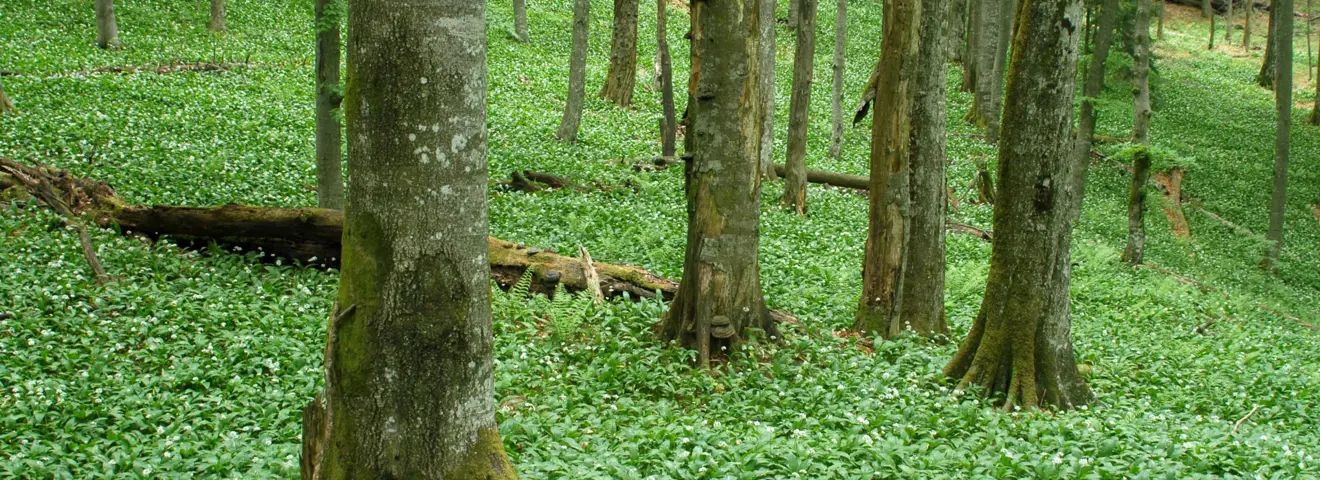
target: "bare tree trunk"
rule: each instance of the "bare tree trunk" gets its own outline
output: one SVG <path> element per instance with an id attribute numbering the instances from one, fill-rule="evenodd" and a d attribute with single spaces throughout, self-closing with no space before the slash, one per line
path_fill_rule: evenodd
<path id="1" fill-rule="evenodd" d="M 5 93 L 2 84 L 0 84 L 0 114 L 8 113 L 15 110 L 15 106 L 10 99 Z"/>
<path id="2" fill-rule="evenodd" d="M 514 21 L 515 29 L 515 35 L 520 42 L 526 42 L 530 40 L 528 25 L 528 21 L 526 5 L 526 0 L 513 0 Z"/>
<path id="3" fill-rule="evenodd" d="M 789 0 L 787 23 L 788 30 L 792 31 L 798 28 L 800 20 L 800 4 L 802 0 Z"/>
<path id="4" fill-rule="evenodd" d="M 486 85 L 485 3 L 462 0 L 415 0 L 402 4 L 389 0 L 354 0 L 349 3 L 348 84 L 346 110 L 349 134 L 351 190 L 344 223 L 343 257 L 337 307 L 329 320 L 326 353 L 325 455 L 314 478 L 517 479 L 504 450 L 495 417 L 487 230 Z M 438 148 L 446 154 L 445 160 L 427 158 Z"/>
<path id="5" fill-rule="evenodd" d="M 776 0 L 760 0 L 758 50 L 760 83 L 759 90 L 761 101 L 761 136 L 759 144 L 759 157 L 761 173 L 768 179 L 774 179 L 776 175 L 773 165 L 775 124 L 774 120 L 776 99 L 776 33 L 775 29 L 776 17 Z"/>
<path id="6" fill-rule="evenodd" d="M 1257 76 L 1256 80 L 1259 85 L 1266 88 L 1274 89 L 1276 79 L 1275 76 L 1277 70 L 1276 63 L 1276 51 L 1277 53 L 1276 43 L 1278 39 L 1277 30 L 1277 26 L 1280 22 L 1279 15 L 1278 0 L 1275 0 L 1271 5 L 1269 16 L 1269 24 L 1267 28 L 1267 40 L 1264 57 L 1261 69 Z"/>
<path id="7" fill-rule="evenodd" d="M 1083 98 L 1080 103 L 1078 129 L 1072 160 L 1073 176 L 1069 179 L 1078 189 L 1074 210 L 1070 212 L 1071 220 L 1075 222 L 1080 212 L 1081 197 L 1084 192 L 1086 166 L 1090 161 L 1092 144 L 1097 118 L 1095 103 L 1104 88 L 1105 67 L 1112 44 L 1120 6 L 1118 0 L 1104 0 L 1099 10 L 1098 28 L 1095 37 L 1095 48 L 1088 66 L 1086 81 L 1083 87 Z"/>
<path id="8" fill-rule="evenodd" d="M 1013 25 L 1014 0 L 982 0 L 982 25 L 980 29 L 981 40 L 978 45 L 980 60 L 977 69 L 977 82 L 973 105 L 968 114 L 969 120 L 984 131 L 988 140 L 993 143 L 997 141 L 1002 107 L 1004 73 L 1007 62 L 1006 55 Z"/>
<path id="9" fill-rule="evenodd" d="M 833 63 L 832 67 L 833 77 L 831 102 L 832 106 L 832 123 L 831 140 L 829 155 L 836 158 L 840 156 L 842 139 L 844 131 L 844 120 L 842 102 L 846 61 L 846 41 L 847 19 L 846 12 L 847 0 L 838 0 L 836 4 L 835 39 Z"/>
<path id="10" fill-rule="evenodd" d="M 609 69 L 606 76 L 606 82 L 598 95 L 622 107 L 630 107 L 637 74 L 637 49 L 639 0 L 614 0 L 614 28 Z"/>
<path id="11" fill-rule="evenodd" d="M 1211 0 L 1202 0 L 1201 13 L 1203 18 L 1213 18 L 1214 12 L 1212 8 L 1212 4 Z"/>
<path id="12" fill-rule="evenodd" d="M 655 330 L 664 342 L 677 341 L 680 346 L 696 350 L 698 364 L 708 368 L 712 359 L 733 353 L 757 327 L 773 340 L 780 335 L 764 303 L 758 267 L 760 199 L 760 180 L 758 146 L 759 102 L 755 101 L 760 80 L 758 55 L 759 0 L 723 0 L 692 3 L 692 68 L 695 82 L 689 136 L 692 157 L 685 167 L 688 220 L 688 234 L 683 274 L 678 292 Z"/>
<path id="13" fill-rule="evenodd" d="M 666 8 L 667 0 L 657 0 L 657 53 L 659 60 L 659 80 L 662 97 L 662 105 L 663 115 L 661 122 L 662 156 L 668 158 L 676 155 L 676 111 L 673 84 L 670 51 L 667 36 L 666 19 L 667 15 Z"/>
<path id="14" fill-rule="evenodd" d="M 945 214 L 947 203 L 945 144 L 946 114 L 945 98 L 947 86 L 945 65 L 947 36 L 946 29 L 949 0 L 922 0 L 919 49 L 911 123 L 909 202 L 909 237 L 906 244 L 899 318 L 905 328 L 922 335 L 947 335 L 949 331 L 944 308 L 945 272 Z"/>
<path id="15" fill-rule="evenodd" d="M 210 5 L 210 20 L 208 25 L 208 29 L 213 32 L 222 32 L 226 30 L 225 17 L 225 9 L 224 0 L 211 0 Z"/>
<path id="16" fill-rule="evenodd" d="M 332 209 L 344 209 L 344 190 L 342 152 L 342 127 L 337 113 L 342 103 L 340 63 L 341 53 L 340 36 L 342 4 L 332 0 L 315 0 L 316 50 L 316 119 L 316 156 L 318 207 Z"/>
<path id="17" fill-rule="evenodd" d="M 96 21 L 97 29 L 97 38 L 96 42 L 98 47 L 104 49 L 122 49 L 122 44 L 118 36 L 118 31 L 114 13 L 113 0 L 95 0 Z"/>
<path id="18" fill-rule="evenodd" d="M 572 50 L 570 60 L 570 75 L 568 89 L 568 98 L 560 126 L 556 133 L 557 139 L 564 142 L 572 142 L 576 141 L 581 120 L 585 98 L 586 61 L 590 14 L 590 0 L 574 0 L 574 19 L 572 35 Z"/>
<path id="19" fill-rule="evenodd" d="M 969 0 L 952 0 L 949 4 L 949 15 L 946 20 L 948 36 L 945 51 L 950 62 L 961 63 L 965 52 L 964 44 L 968 17 L 968 6 Z"/>
<path id="20" fill-rule="evenodd" d="M 1226 26 L 1224 40 L 1226 45 L 1231 45 L 1232 35 L 1234 29 L 1233 14 L 1234 4 L 1233 0 L 1228 0 L 1228 6 L 1224 17 Z M 1255 0 L 1247 0 L 1251 2 Z"/>
<path id="21" fill-rule="evenodd" d="M 1214 50 L 1214 45 L 1216 30 L 1216 21 L 1217 15 L 1210 15 L 1210 24 L 1208 45 L 1207 50 Z"/>
<path id="22" fill-rule="evenodd" d="M 967 21 L 966 20 L 964 51 L 962 58 L 963 73 L 959 91 L 971 93 L 975 92 L 978 80 L 977 69 L 980 65 L 981 59 L 979 54 L 982 28 L 982 0 L 967 0 L 968 4 Z"/>
<path id="23" fill-rule="evenodd" d="M 862 289 L 853 330 L 867 334 L 878 334 L 887 338 L 898 335 L 902 330 L 904 322 L 900 319 L 905 261 L 905 248 L 909 235 L 909 154 L 911 150 L 912 106 L 916 87 L 914 80 L 919 67 L 918 62 L 922 5 L 919 0 L 889 0 L 884 12 L 882 49 L 875 102 L 879 105 L 873 116 L 870 164 L 871 195 L 869 199 L 868 230 L 864 256 Z"/>
<path id="24" fill-rule="evenodd" d="M 1255 9 L 1254 4 L 1254 0 L 1247 0 L 1244 10 L 1245 10 L 1245 20 L 1243 40 L 1242 44 L 1244 51 L 1249 52 L 1251 48 L 1252 32 L 1252 14 Z"/>
<path id="25" fill-rule="evenodd" d="M 1313 59 L 1312 36 L 1312 0 L 1307 0 L 1306 21 L 1304 22 L 1306 25 L 1306 31 L 1305 35 L 1307 42 L 1307 66 L 1308 82 L 1315 79 L 1313 67 L 1314 67 Z"/>
<path id="26" fill-rule="evenodd" d="M 1071 271 L 1070 254 L 1073 206 L 1080 201 L 1079 168 L 1085 167 L 1069 154 L 1074 145 L 1071 134 L 1074 82 L 1080 30 L 1061 25 L 1081 25 L 1081 0 L 1036 0 L 1025 2 L 1019 12 L 1020 32 L 1013 54 L 1004 117 L 1008 122 L 999 145 L 999 199 L 995 205 L 995 230 L 986 295 L 980 311 L 959 351 L 945 368 L 946 375 L 959 379 L 958 388 L 989 398 L 1003 399 L 1005 409 L 1033 408 L 1043 404 L 1063 410 L 1088 403 L 1094 397 L 1079 373 L 1070 338 L 1069 289 Z"/>
<path id="27" fill-rule="evenodd" d="M 1149 19 L 1149 0 L 1138 0 L 1134 26 L 1134 64 L 1133 69 L 1134 81 L 1134 107 L 1133 138 L 1136 143 L 1144 144 L 1148 143 L 1149 131 L 1149 119 L 1152 114 L 1150 100 L 1149 76 L 1150 56 Z M 1211 38 L 1213 43 L 1214 34 Z"/>
<path id="28" fill-rule="evenodd" d="M 1143 262 L 1145 241 L 1144 208 L 1147 186 L 1149 179 L 1151 163 L 1149 154 L 1146 148 L 1139 148 L 1133 155 L 1133 164 L 1132 179 L 1129 191 L 1129 228 L 1126 246 L 1121 258 L 1131 265 L 1138 265 Z"/>
<path id="29" fill-rule="evenodd" d="M 1164 26 L 1166 11 L 1166 0 L 1159 0 L 1158 13 L 1157 38 L 1159 40 L 1163 40 L 1164 36 Z"/>
<path id="30" fill-rule="evenodd" d="M 1272 243 L 1264 263 L 1265 268 L 1272 271 L 1276 268 L 1283 244 L 1283 230 L 1290 145 L 1289 143 L 1291 126 L 1293 70 L 1292 60 L 1294 25 L 1292 0 L 1275 0 L 1271 12 L 1279 12 L 1274 14 L 1271 29 L 1275 31 L 1276 75 L 1275 84 L 1277 117 L 1274 168 L 1273 190 L 1267 239 Z"/>
<path id="31" fill-rule="evenodd" d="M 790 106 L 786 162 L 785 189 L 781 200 L 783 204 L 801 215 L 806 214 L 806 173 L 805 158 L 814 65 L 815 37 L 815 28 L 817 13 L 817 0 L 796 0 L 797 5 L 802 11 L 798 12 L 799 22 L 796 31 L 796 50 L 794 62 L 794 74 Z"/>

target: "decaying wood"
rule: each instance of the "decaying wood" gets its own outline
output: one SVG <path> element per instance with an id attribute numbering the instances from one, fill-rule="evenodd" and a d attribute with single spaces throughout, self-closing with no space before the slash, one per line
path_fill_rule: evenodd
<path id="1" fill-rule="evenodd" d="M 1161 190 L 1165 195 L 1166 202 L 1164 202 L 1163 209 L 1170 222 L 1170 226 L 1176 238 L 1185 239 L 1190 239 L 1191 235 L 1189 224 L 1184 213 L 1181 186 L 1185 171 L 1181 168 L 1176 167 L 1166 172 L 1156 173 L 1153 177 L 1162 186 Z"/>
<path id="2" fill-rule="evenodd" d="M 578 248 L 585 279 L 585 291 L 591 294 L 593 300 L 596 304 L 600 304 L 604 298 L 602 290 L 601 292 L 600 280 L 588 251 L 584 246 L 579 245 Z"/>
<path id="3" fill-rule="evenodd" d="M 985 204 L 994 204 L 996 197 L 996 192 L 993 179 L 985 164 L 981 163 L 973 177 L 970 187 L 976 192 L 976 200 L 972 203 Z"/>
<path id="4" fill-rule="evenodd" d="M 1207 334 L 1209 328 L 1217 323 L 1217 319 L 1213 318 L 1199 325 L 1192 330 L 1192 334 Z"/>
<path id="5" fill-rule="evenodd" d="M 855 111 L 853 121 L 854 126 L 861 122 L 868 114 L 872 103 L 876 95 L 876 88 L 881 72 L 881 65 L 878 59 L 867 82 L 862 91 L 863 93 L 858 105 L 854 110 Z"/>
<path id="6" fill-rule="evenodd" d="M 1251 418 L 1259 409 L 1261 405 L 1254 405 L 1251 411 L 1235 423 L 1233 429 L 1233 433 L 1237 433 L 1241 425 Z"/>
<path id="7" fill-rule="evenodd" d="M 567 189 L 579 192 L 586 192 L 594 190 L 605 191 L 613 191 L 619 188 L 631 189 L 635 193 L 639 191 L 638 187 L 630 181 L 625 181 L 621 188 L 596 182 L 589 186 L 579 184 L 568 178 L 546 173 L 527 170 L 511 172 L 509 181 L 500 183 L 497 185 L 509 189 L 531 193 L 547 190 Z"/>
<path id="8" fill-rule="evenodd" d="M 80 219 L 70 208 L 67 202 L 62 199 L 50 182 L 44 176 L 20 169 L 11 169 L 10 164 L 18 165 L 6 159 L 0 158 L 0 168 L 14 180 L 0 183 L 14 185 L 22 184 L 27 193 L 34 196 L 63 216 L 70 225 L 74 226 L 78 234 L 82 253 L 94 274 L 98 285 L 103 285 L 109 283 L 111 279 L 100 262 L 85 224 Z"/>
<path id="9" fill-rule="evenodd" d="M 806 169 L 808 183 L 828 185 L 843 188 L 853 189 L 866 191 L 869 190 L 869 180 L 865 176 L 849 175 L 817 170 Z M 774 164 L 776 175 L 784 176 L 786 172 L 785 164 Z"/>
<path id="10" fill-rule="evenodd" d="M 1314 203 L 1311 205 L 1311 209 L 1313 213 L 1317 220 L 1318 221 L 1320 221 L 1320 203 Z"/>

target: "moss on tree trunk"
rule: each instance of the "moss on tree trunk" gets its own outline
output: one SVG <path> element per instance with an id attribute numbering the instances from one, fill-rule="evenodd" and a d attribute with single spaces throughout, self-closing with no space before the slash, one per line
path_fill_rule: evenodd
<path id="1" fill-rule="evenodd" d="M 1144 219 L 1144 209 L 1146 194 L 1146 186 L 1149 180 L 1151 163 L 1148 151 L 1144 148 L 1139 148 L 1133 155 L 1132 179 L 1129 191 L 1129 228 L 1126 246 L 1121 258 L 1131 265 L 1138 265 L 1143 262 L 1145 242 L 1146 237 Z"/>
<path id="2" fill-rule="evenodd" d="M 315 4 L 316 54 L 316 92 L 315 135 L 318 207 L 330 209 L 344 209 L 344 189 L 342 157 L 342 128 L 338 114 L 342 101 L 340 81 L 340 34 L 343 4 L 336 0 L 317 0 Z"/>
<path id="3" fill-rule="evenodd" d="M 1283 245 L 1284 216 L 1286 205 L 1287 171 L 1289 165 L 1293 78 L 1293 39 L 1294 33 L 1293 0 L 1275 0 L 1271 12 L 1279 12 L 1272 15 L 1271 30 L 1275 31 L 1274 45 L 1277 59 L 1275 59 L 1276 127 L 1275 152 L 1273 166 L 1273 185 L 1269 218 L 1269 225 L 1266 237 L 1271 243 L 1263 265 L 1271 271 L 1276 267 Z"/>
<path id="4" fill-rule="evenodd" d="M 656 328 L 660 338 L 697 351 L 698 364 L 709 366 L 712 358 L 733 353 L 747 338 L 750 329 L 758 328 L 774 339 L 779 335 L 763 300 L 758 265 L 760 197 L 759 139 L 761 134 L 758 60 L 759 0 L 722 0 L 692 4 L 692 70 L 695 76 L 690 111 L 692 122 L 689 134 L 691 159 L 685 166 L 688 230 L 683 276 L 677 295 Z"/>
<path id="5" fill-rule="evenodd" d="M 1070 338 L 1069 296 L 1072 206 L 1080 200 L 1081 185 L 1074 169 L 1081 168 L 1070 154 L 1074 146 L 1071 133 L 1074 83 L 1082 16 L 1080 0 L 1044 0 L 1026 2 L 1018 12 L 1019 28 L 1013 48 L 1004 118 L 1008 120 L 999 147 L 999 197 L 994 210 L 995 228 L 987 290 L 981 309 L 959 350 L 944 370 L 947 375 L 959 379 L 958 387 L 984 397 L 1002 399 L 1004 408 L 1048 406 L 1068 408 L 1088 403 L 1093 397 L 1077 368 Z"/>
<path id="6" fill-rule="evenodd" d="M 613 13 L 614 23 L 610 62 L 606 77 L 606 82 L 598 95 L 622 107 L 630 107 L 636 80 L 639 0 L 615 0 Z"/>
<path id="7" fill-rule="evenodd" d="M 225 7 L 224 0 L 210 0 L 210 17 L 208 25 L 208 29 L 213 32 L 223 32 L 226 30 L 225 13 Z"/>

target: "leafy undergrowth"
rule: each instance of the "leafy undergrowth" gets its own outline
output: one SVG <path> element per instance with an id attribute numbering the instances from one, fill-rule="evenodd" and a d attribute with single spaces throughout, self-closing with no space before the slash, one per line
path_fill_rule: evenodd
<path id="1" fill-rule="evenodd" d="M 507 448 L 524 478 L 1074 478 L 1315 477 L 1320 426 L 1317 334 L 1261 305 L 1316 323 L 1320 232 L 1306 205 L 1320 199 L 1315 162 L 1320 134 L 1298 122 L 1283 268 L 1272 278 L 1256 269 L 1261 244 L 1191 210 L 1192 242 L 1174 240 L 1157 208 L 1149 216 L 1149 260 L 1216 287 L 1206 292 L 1151 269 L 1129 270 L 1115 258 L 1125 239 L 1127 175 L 1107 161 L 1094 162 L 1075 250 L 1073 340 L 1099 402 L 1078 412 L 1005 414 L 951 393 L 939 370 L 956 346 L 909 339 L 876 343 L 834 334 L 851 323 L 865 226 L 863 197 L 811 186 L 807 219 L 776 208 L 779 182 L 765 184 L 761 258 L 768 301 L 804 321 L 787 328 L 784 344 L 757 344 L 712 374 L 689 369 L 689 354 L 657 345 L 649 330 L 664 308 L 655 302 L 604 304 L 495 294 L 497 414 Z M 296 477 L 301 408 L 319 385 L 326 312 L 336 287 L 334 273 L 262 262 L 251 252 L 191 253 L 98 230 L 92 236 L 114 283 L 96 288 L 70 231 L 49 214 L 5 203 L 0 218 L 0 476 L 75 478 L 109 477 Z M 130 202 L 199 205 L 238 203 L 290 206 L 312 205 L 311 44 L 310 2 L 229 1 L 231 33 L 216 37 L 204 31 L 205 5 L 151 0 L 124 3 L 117 11 L 127 51 L 101 52 L 92 47 L 90 9 L 73 1 L 7 0 L 0 25 L 0 68 L 24 74 L 3 79 L 21 112 L 0 117 L 0 155 L 49 163 L 112 182 Z M 562 251 L 582 242 L 599 261 L 635 264 L 675 278 L 680 273 L 684 222 L 679 171 L 635 173 L 629 161 L 655 154 L 658 97 L 641 71 L 634 109 L 618 109 L 590 95 L 580 143 L 565 146 L 551 139 L 562 108 L 570 9 L 566 0 L 530 2 L 532 44 L 508 40 L 509 7 L 494 3 L 489 14 L 491 171 L 534 169 L 610 184 L 634 183 L 640 192 L 491 193 L 493 234 Z M 1272 98 L 1250 83 L 1259 54 L 1246 59 L 1198 49 L 1205 25 L 1174 21 L 1157 55 L 1155 147 L 1188 169 L 1187 194 L 1231 221 L 1264 232 L 1273 126 Z M 848 129 L 842 158 L 827 159 L 832 6 L 822 6 L 808 163 L 811 168 L 864 174 L 868 147 L 866 125 Z M 950 235 L 948 308 L 955 341 L 965 334 L 983 291 L 990 245 L 970 237 Z M 975 164 L 995 155 L 962 121 L 970 99 L 950 91 L 950 184 L 962 200 L 952 217 L 988 228 L 991 208 L 966 202 Z M 876 56 L 881 17 L 877 3 L 852 4 L 846 105 L 856 99 Z M 253 65 L 219 73 L 58 74 L 98 67 L 247 57 Z M 1122 55 L 1116 55 L 1101 110 L 1101 134 L 1126 136 L 1131 115 Z M 600 86 L 608 53 L 609 2 L 595 2 L 588 86 Z M 785 128 L 792 41 L 779 29 L 779 123 Z M 686 16 L 670 9 L 677 79 L 686 76 Z M 649 70 L 655 19 L 642 14 L 639 70 Z"/>

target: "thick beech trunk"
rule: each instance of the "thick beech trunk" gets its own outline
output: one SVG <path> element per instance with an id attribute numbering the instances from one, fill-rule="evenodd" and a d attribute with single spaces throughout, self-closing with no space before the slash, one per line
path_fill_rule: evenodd
<path id="1" fill-rule="evenodd" d="M 1129 218 L 1127 243 L 1121 258 L 1131 265 L 1140 265 L 1143 261 L 1146 237 L 1144 219 L 1144 209 L 1146 194 L 1146 186 L 1149 179 L 1151 163 L 1149 153 L 1144 147 L 1136 151 L 1133 156 L 1132 179 L 1129 191 Z"/>
<path id="2" fill-rule="evenodd" d="M 912 129 L 911 108 L 915 92 L 919 58 L 919 31 L 923 4 L 917 0 L 890 0 L 885 6 L 881 57 L 875 99 L 877 104 L 873 118 L 870 163 L 871 194 L 868 205 L 868 233 L 864 249 L 862 292 L 856 313 L 853 330 L 867 334 L 878 334 L 887 338 L 898 335 L 903 329 L 903 321 L 900 317 L 904 272 L 905 248 L 909 235 L 909 157 Z"/>
<path id="3" fill-rule="evenodd" d="M 639 0 L 614 0 L 614 23 L 610 62 L 606 77 L 606 82 L 598 95 L 622 107 L 630 107 L 636 80 Z"/>
<path id="4" fill-rule="evenodd" d="M 572 50 L 570 58 L 570 71 L 568 89 L 568 96 L 563 117 L 556 133 L 556 138 L 564 142 L 572 142 L 576 141 L 582 116 L 585 98 L 586 62 L 590 14 L 590 0 L 575 0 L 572 34 Z"/>
<path id="5" fill-rule="evenodd" d="M 1271 5 L 1269 12 L 1269 24 L 1267 27 L 1267 39 L 1262 66 L 1256 78 L 1256 82 L 1261 86 L 1270 89 L 1274 89 L 1276 80 L 1275 78 L 1276 70 L 1276 53 L 1278 50 L 1276 43 L 1278 39 L 1277 31 L 1280 20 L 1277 14 L 1280 10 L 1278 7 L 1279 2 L 1276 0 Z"/>
<path id="6" fill-rule="evenodd" d="M 787 19 L 787 26 L 788 30 L 792 31 L 798 28 L 800 20 L 800 16 L 801 12 L 800 7 L 802 0 L 789 0 Z"/>
<path id="7" fill-rule="evenodd" d="M 1072 107 L 1081 18 L 1081 0 L 1041 0 L 1025 2 L 1018 13 L 1020 25 L 1009 73 L 1005 118 L 1009 122 L 1001 140 L 999 166 L 1000 197 L 995 206 L 995 230 L 986 295 L 980 311 L 959 350 L 944 370 L 947 375 L 960 379 L 958 389 L 973 389 L 977 395 L 1002 399 L 1005 409 L 1046 405 L 1064 409 L 1089 403 L 1093 396 L 1078 370 L 1070 339 L 1069 288 L 1071 269 L 1069 254 L 1074 206 L 1080 201 L 1081 187 L 1077 169 L 1085 166 L 1072 157 Z"/>
<path id="8" fill-rule="evenodd" d="M 789 115 L 789 127 L 787 141 L 785 188 L 781 201 L 787 207 L 800 214 L 806 214 L 806 198 L 805 159 L 814 62 L 815 40 L 815 28 L 817 13 L 817 0 L 797 0 L 799 22 L 796 31 L 796 50 L 794 62 L 794 72 Z"/>
<path id="9" fill-rule="evenodd" d="M 104 49 L 118 49 L 122 48 L 122 44 L 118 36 L 118 31 L 114 13 L 114 9 L 113 0 L 95 0 L 94 2 L 97 32 L 97 38 L 96 42 L 98 47 Z"/>
<path id="10" fill-rule="evenodd" d="M 847 17 L 846 12 L 847 0 L 838 0 L 836 4 L 834 54 L 832 68 L 832 92 L 831 96 L 832 112 L 832 125 L 829 155 L 836 158 L 840 156 L 844 129 L 844 123 L 842 102 L 846 61 L 846 43 Z"/>
<path id="11" fill-rule="evenodd" d="M 657 54 L 659 61 L 658 77 L 662 99 L 662 117 L 660 121 L 661 133 L 662 157 L 669 158 L 676 155 L 676 134 L 677 128 L 671 58 L 667 35 L 666 20 L 667 16 L 666 9 L 667 0 L 657 0 Z"/>
<path id="12" fill-rule="evenodd" d="M 1271 29 L 1276 32 L 1274 42 L 1276 62 L 1275 84 L 1277 120 L 1275 148 L 1273 186 L 1269 218 L 1269 225 L 1266 237 L 1271 243 L 1263 266 L 1272 271 L 1277 264 L 1283 244 L 1283 232 L 1290 145 L 1289 141 L 1291 125 L 1293 77 L 1293 39 L 1294 33 L 1293 0 L 1275 0 L 1271 10 L 1274 14 Z"/>
<path id="13" fill-rule="evenodd" d="M 342 155 L 342 128 L 338 114 L 342 101 L 340 82 L 340 27 L 343 21 L 339 14 L 343 4 L 337 4 L 332 0 L 317 0 L 315 4 L 316 52 L 316 97 L 315 130 L 318 207 L 332 209 L 342 209 L 344 205 L 344 189 Z"/>
<path id="14" fill-rule="evenodd" d="M 919 50 L 911 123 L 909 201 L 909 236 L 904 254 L 906 258 L 903 275 L 899 318 L 903 328 L 922 335 L 947 335 L 949 331 L 944 308 L 945 262 L 945 212 L 947 205 L 945 139 L 946 119 L 946 27 L 949 0 L 922 0 Z"/>
<path id="15" fill-rule="evenodd" d="M 774 340 L 779 335 L 763 299 L 758 267 L 760 199 L 760 105 L 757 101 L 759 81 L 758 40 L 760 31 L 759 0 L 722 0 L 692 4 L 692 70 L 695 82 L 690 109 L 692 122 L 689 136 L 692 159 L 685 164 L 688 230 L 683 276 L 678 293 L 656 328 L 659 338 L 696 350 L 698 364 L 708 368 L 712 358 L 734 353 L 755 327 Z"/>
<path id="16" fill-rule="evenodd" d="M 528 22 L 526 4 L 526 0 L 513 0 L 514 22 L 514 29 L 515 35 L 519 41 L 526 42 L 530 39 L 528 27 Z"/>
<path id="17" fill-rule="evenodd" d="M 759 144 L 759 157 L 761 172 L 766 178 L 773 179 L 776 175 L 773 163 L 775 149 L 774 145 L 776 90 L 776 41 L 776 0 L 760 0 L 758 49 L 760 89 L 759 93 L 761 101 L 761 136 Z"/>
<path id="18" fill-rule="evenodd" d="M 1080 105 L 1077 140 L 1077 145 L 1074 151 L 1074 161 L 1087 162 L 1090 156 L 1096 123 L 1095 103 L 1104 87 L 1105 69 L 1108 54 L 1111 47 L 1119 8 L 1119 0 L 1104 0 L 1099 11 L 1093 51 L 1088 67 L 1086 81 L 1083 88 L 1083 98 Z"/>
<path id="19" fill-rule="evenodd" d="M 225 17 L 225 7 L 224 0 L 211 0 L 210 5 L 210 18 L 208 26 L 208 29 L 213 32 L 222 32 L 226 30 Z"/>
<path id="20" fill-rule="evenodd" d="M 1149 0 L 1137 0 L 1137 10 L 1134 22 L 1134 57 L 1133 61 L 1134 107 L 1133 137 L 1135 142 L 1143 144 L 1148 143 L 1149 131 L 1149 121 L 1152 114 L 1150 99 L 1149 74 L 1150 56 L 1149 17 Z"/>

